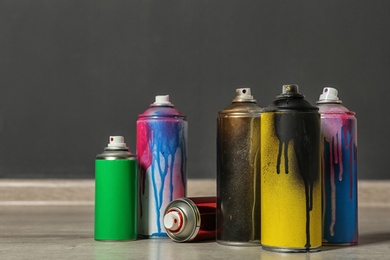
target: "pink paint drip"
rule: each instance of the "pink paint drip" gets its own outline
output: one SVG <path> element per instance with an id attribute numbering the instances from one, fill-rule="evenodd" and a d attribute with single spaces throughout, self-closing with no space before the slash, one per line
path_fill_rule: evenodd
<path id="1" fill-rule="evenodd" d="M 139 165 L 139 177 L 140 179 L 139 184 L 140 182 L 138 201 L 139 199 L 139 205 L 143 205 L 141 200 L 142 196 L 145 192 L 146 169 L 147 169 L 151 166 L 152 162 L 152 151 L 150 142 L 153 136 L 154 135 L 150 135 L 146 124 L 139 124 L 139 129 L 137 137 L 137 154 Z M 142 207 L 138 207 L 140 208 L 140 212 L 139 213 L 142 218 L 143 213 L 142 211 Z"/>

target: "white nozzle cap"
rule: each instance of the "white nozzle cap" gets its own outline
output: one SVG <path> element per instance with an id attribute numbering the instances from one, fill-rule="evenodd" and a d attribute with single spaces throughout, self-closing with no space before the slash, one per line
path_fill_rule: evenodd
<path id="1" fill-rule="evenodd" d="M 337 89 L 329 87 L 325 87 L 323 90 L 323 93 L 320 95 L 319 100 L 320 101 L 337 102 L 339 101 L 338 94 L 338 93 Z"/>
<path id="2" fill-rule="evenodd" d="M 173 232 L 177 231 L 181 228 L 182 224 L 182 217 L 180 212 L 174 211 L 170 211 L 165 215 L 163 220 L 165 228 L 170 231 Z"/>
<path id="3" fill-rule="evenodd" d="M 122 136 L 110 136 L 109 141 L 108 147 L 121 147 L 125 148 L 127 147 L 125 142 L 124 141 L 124 137 Z"/>
<path id="4" fill-rule="evenodd" d="M 251 89 L 249 88 L 239 88 L 237 89 L 236 90 L 236 97 L 232 100 L 233 104 L 235 102 L 256 102 L 256 101 L 251 94 Z"/>
<path id="5" fill-rule="evenodd" d="M 169 95 L 158 95 L 156 96 L 155 97 L 155 103 L 154 101 L 153 105 L 158 106 L 172 106 L 174 105 L 170 102 L 169 97 Z"/>
<path id="6" fill-rule="evenodd" d="M 236 89 L 236 99 L 240 99 L 251 100 L 253 99 L 253 96 L 251 94 L 251 89 L 249 88 L 240 88 Z"/>

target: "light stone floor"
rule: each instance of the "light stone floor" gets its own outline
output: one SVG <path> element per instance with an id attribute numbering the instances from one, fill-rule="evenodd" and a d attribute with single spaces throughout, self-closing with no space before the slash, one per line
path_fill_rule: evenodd
<path id="1" fill-rule="evenodd" d="M 390 181 L 359 181 L 359 245 L 350 247 L 323 247 L 321 252 L 293 254 L 267 252 L 258 247 L 234 247 L 220 245 L 213 241 L 198 243 L 176 243 L 168 239 L 162 239 L 154 240 L 150 239 L 127 242 L 96 242 L 93 238 L 93 210 L 94 184 L 93 180 L 47 180 L 43 181 L 21 180 L 0 180 L 0 259 L 243 259 L 383 259 L 390 259 Z M 188 196 L 206 196 L 215 195 L 215 180 L 189 180 L 188 187 Z"/>

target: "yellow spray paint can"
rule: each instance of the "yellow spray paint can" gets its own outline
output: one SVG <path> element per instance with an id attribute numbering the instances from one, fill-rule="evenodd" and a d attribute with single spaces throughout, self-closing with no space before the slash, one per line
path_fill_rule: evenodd
<path id="1" fill-rule="evenodd" d="M 299 93 L 298 85 L 283 85 L 283 92 L 271 105 L 266 108 L 261 116 L 261 228 L 261 241 L 263 249 L 272 251 L 287 252 L 310 252 L 319 250 L 322 242 L 321 203 L 320 141 L 320 119 L 317 107 L 313 106 L 305 100 L 303 95 Z"/>

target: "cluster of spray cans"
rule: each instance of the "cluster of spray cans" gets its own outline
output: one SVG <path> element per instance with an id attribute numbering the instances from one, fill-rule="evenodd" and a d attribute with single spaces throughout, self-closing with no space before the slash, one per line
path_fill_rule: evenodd
<path id="1" fill-rule="evenodd" d="M 216 229 L 216 197 L 186 198 L 187 177 L 186 172 L 187 150 L 187 122 L 185 116 L 180 113 L 169 100 L 169 96 L 156 96 L 155 102 L 146 111 L 139 115 L 137 122 L 136 155 L 132 154 L 121 136 L 110 136 L 109 143 L 102 154 L 97 155 L 95 165 L 95 240 L 104 241 L 119 241 L 134 240 L 138 238 L 165 238 L 169 236 L 172 240 L 180 242 L 215 239 Z"/>
<path id="2" fill-rule="evenodd" d="M 225 245 L 245 246 L 262 245 L 265 250 L 287 252 L 309 252 L 318 251 L 323 243 L 338 245 L 352 245 L 357 243 L 357 148 L 356 119 L 353 112 L 342 106 L 336 89 L 325 87 L 316 106 L 311 105 L 300 92 L 297 85 L 284 85 L 282 92 L 271 105 L 263 108 L 258 105 L 249 88 L 236 89 L 236 95 L 231 104 L 219 112 L 217 123 L 217 197 L 186 198 L 187 123 L 185 117 L 169 102 L 169 96 L 157 96 L 155 101 L 137 120 L 137 155 L 130 154 L 122 137 L 112 136 L 109 144 L 103 153 L 97 156 L 96 165 L 95 240 L 132 240 L 138 237 L 153 238 L 169 237 L 176 242 L 184 242 L 211 239 Z"/>
<path id="3" fill-rule="evenodd" d="M 281 93 L 272 104 L 264 108 L 258 106 L 249 89 L 237 89 L 237 96 L 233 100 L 231 105 L 219 112 L 217 141 L 217 243 L 231 245 L 261 245 L 264 250 L 283 252 L 314 252 L 320 250 L 321 244 L 340 245 L 350 245 L 357 244 L 358 235 L 357 222 L 357 160 L 356 156 L 357 148 L 356 119 L 353 112 L 342 106 L 335 88 L 325 87 L 316 106 L 311 105 L 300 92 L 297 85 L 284 85 Z"/>

